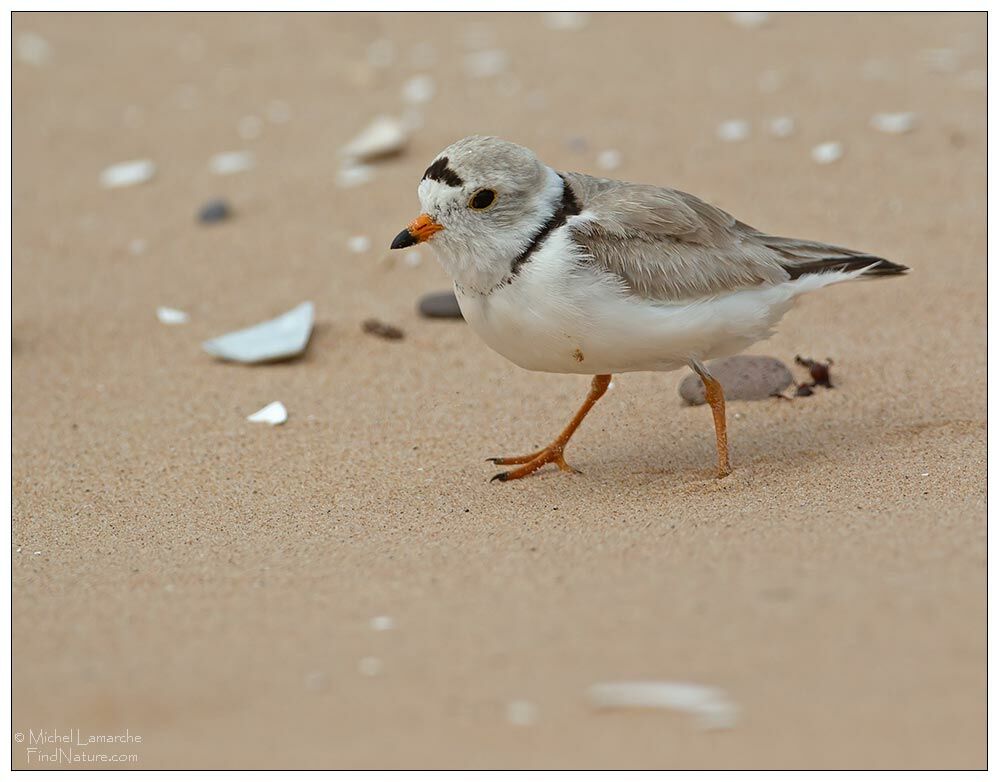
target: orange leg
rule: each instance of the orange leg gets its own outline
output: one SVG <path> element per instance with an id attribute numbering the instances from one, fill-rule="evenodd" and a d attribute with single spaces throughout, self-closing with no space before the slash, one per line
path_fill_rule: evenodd
<path id="1" fill-rule="evenodd" d="M 561 471 L 576 472 L 565 460 L 563 455 L 565 446 L 590 410 L 606 391 L 611 380 L 611 375 L 595 375 L 592 380 L 591 389 L 585 401 L 568 425 L 550 445 L 539 451 L 521 457 L 491 458 L 487 460 L 499 465 L 523 465 L 516 469 L 497 474 L 490 480 L 507 481 L 522 478 L 534 472 L 546 464 L 555 463 Z"/>
<path id="2" fill-rule="evenodd" d="M 706 398 L 712 410 L 716 435 L 716 447 L 718 458 L 718 477 L 725 477 L 731 473 L 727 439 L 727 429 L 724 394 L 721 384 L 709 374 L 706 368 L 698 362 L 692 362 L 691 366 L 700 377 L 705 386 Z"/>

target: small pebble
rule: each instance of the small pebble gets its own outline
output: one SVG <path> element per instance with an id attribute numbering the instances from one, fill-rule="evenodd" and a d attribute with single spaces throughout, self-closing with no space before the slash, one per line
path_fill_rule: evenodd
<path id="1" fill-rule="evenodd" d="M 37 67 L 47 64 L 52 59 L 52 50 L 48 41 L 36 33 L 30 32 L 24 32 L 17 35 L 15 39 L 15 52 L 18 60 Z"/>
<path id="2" fill-rule="evenodd" d="M 231 151 L 218 154 L 212 157 L 209 163 L 209 168 L 212 173 L 219 175 L 229 175 L 246 171 L 252 169 L 255 162 L 252 153 L 245 151 Z"/>
<path id="3" fill-rule="evenodd" d="M 136 185 L 150 180 L 156 172 L 156 166 L 152 161 L 143 159 L 122 162 L 107 167 L 100 175 L 101 184 L 106 188 L 112 189 Z"/>
<path id="4" fill-rule="evenodd" d="M 362 675 L 372 677 L 377 676 L 382 670 L 383 666 L 381 660 L 375 657 L 368 656 L 361 659 L 358 664 L 358 670 Z"/>
<path id="5" fill-rule="evenodd" d="M 189 322 L 189 316 L 186 312 L 173 308 L 161 306 L 157 308 L 156 312 L 158 320 L 164 324 L 170 325 L 183 324 Z"/>
<path id="6" fill-rule="evenodd" d="M 489 49 L 480 51 L 474 51 L 465 56 L 465 66 L 466 74 L 474 78 L 485 78 L 498 75 L 507 69 L 509 57 L 504 50 L 496 49 Z"/>
<path id="7" fill-rule="evenodd" d="M 785 116 L 772 118 L 768 124 L 768 129 L 771 135 L 778 138 L 785 138 L 791 136 L 795 129 L 795 123 L 792 117 Z"/>
<path id="8" fill-rule="evenodd" d="M 422 261 L 422 255 L 419 249 L 410 249 L 403 256 L 405 265 L 411 268 L 414 268 L 420 265 Z"/>
<path id="9" fill-rule="evenodd" d="M 590 20 L 590 14 L 583 12 L 546 12 L 544 16 L 546 26 L 550 29 L 560 31 L 575 31 L 580 30 L 586 27 Z"/>
<path id="10" fill-rule="evenodd" d="M 814 395 L 813 384 L 809 383 L 802 383 L 797 385 L 795 392 L 795 397 L 805 397 Z"/>
<path id="11" fill-rule="evenodd" d="M 356 253 L 362 253 L 366 252 L 370 249 L 371 243 L 370 239 L 366 236 L 358 235 L 349 238 L 347 244 L 349 251 Z"/>
<path id="12" fill-rule="evenodd" d="M 881 132 L 889 134 L 902 134 L 912 130 L 915 125 L 916 119 L 916 115 L 911 112 L 900 112 L 898 113 L 880 113 L 873 115 L 870 122 L 872 127 Z"/>
<path id="13" fill-rule="evenodd" d="M 148 246 L 146 240 L 142 239 L 132 239 L 128 246 L 129 251 L 131 254 L 136 256 L 141 255 L 145 252 Z"/>
<path id="14" fill-rule="evenodd" d="M 215 199 L 206 203 L 199 211 L 197 216 L 199 222 L 209 224 L 223 221 L 227 219 L 231 216 L 231 210 L 228 203 L 222 199 Z"/>
<path id="15" fill-rule="evenodd" d="M 566 144 L 570 150 L 576 153 L 583 153 L 587 151 L 588 146 L 585 138 L 578 136 L 574 136 L 567 139 Z"/>
<path id="16" fill-rule="evenodd" d="M 274 426 L 282 424 L 287 421 L 288 415 L 286 408 L 279 400 L 266 405 L 264 408 L 246 417 L 248 421 L 258 423 L 266 423 Z"/>
<path id="17" fill-rule="evenodd" d="M 722 386 L 725 397 L 730 400 L 755 400 L 766 399 L 781 392 L 792 384 L 793 377 L 788 367 L 778 359 L 766 356 L 739 355 L 723 359 L 708 362 L 707 367 L 710 372 Z M 698 375 L 691 373 L 682 380 L 679 389 L 679 394 L 688 404 L 696 405 L 704 404 L 706 400 L 703 383 Z"/>
<path id="18" fill-rule="evenodd" d="M 817 163 L 823 165 L 830 164 L 840 159 L 843 154 L 843 148 L 841 143 L 832 141 L 819 144 L 814 147 L 811 152 L 812 159 Z"/>
<path id="19" fill-rule="evenodd" d="M 607 149 L 600 152 L 597 157 L 597 165 L 602 169 L 610 171 L 619 167 L 622 162 L 622 154 L 617 149 Z"/>
<path id="20" fill-rule="evenodd" d="M 427 102 L 432 99 L 436 91 L 436 86 L 433 78 L 428 75 L 419 75 L 411 78 L 402 86 L 402 96 L 404 101 L 411 104 L 419 104 Z"/>
<path id="21" fill-rule="evenodd" d="M 399 340 L 403 339 L 405 335 L 403 331 L 397 327 L 385 323 L 377 319 L 366 319 L 362 324 L 362 330 L 366 333 L 388 340 Z"/>
<path id="22" fill-rule="evenodd" d="M 716 129 L 716 133 L 719 139 L 728 142 L 735 142 L 742 141 L 748 138 L 750 134 L 750 125 L 746 120 L 740 119 L 732 119 L 720 123 Z"/>
<path id="23" fill-rule="evenodd" d="M 768 21 L 770 14 L 766 12 L 731 12 L 727 15 L 731 21 L 738 26 L 749 29 L 753 29 L 761 27 Z"/>
<path id="24" fill-rule="evenodd" d="M 804 358 L 799 355 L 795 355 L 795 363 L 807 369 L 811 377 L 813 385 L 833 389 L 830 370 L 833 363 L 832 359 L 827 358 L 825 362 L 814 360 L 810 358 Z"/>
<path id="25" fill-rule="evenodd" d="M 421 315 L 428 318 L 441 318 L 464 319 L 453 291 L 443 291 L 425 295 L 418 301 L 418 310 Z"/>
<path id="26" fill-rule="evenodd" d="M 395 625 L 395 620 L 391 617 L 385 615 L 373 617 L 370 621 L 371 629 L 377 631 L 386 631 L 394 629 Z"/>
<path id="27" fill-rule="evenodd" d="M 248 115 L 241 118 L 237 124 L 237 132 L 239 136 L 245 140 L 251 140 L 259 137 L 262 131 L 263 124 L 261 119 L 254 115 Z"/>
<path id="28" fill-rule="evenodd" d="M 506 713 L 507 721 L 514 726 L 523 727 L 527 727 L 533 725 L 537 722 L 539 712 L 538 708 L 535 704 L 525 700 L 510 701 L 506 707 Z"/>

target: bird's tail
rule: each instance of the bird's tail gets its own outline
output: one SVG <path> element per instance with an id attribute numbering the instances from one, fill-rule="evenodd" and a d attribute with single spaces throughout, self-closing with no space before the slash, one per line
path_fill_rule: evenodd
<path id="1" fill-rule="evenodd" d="M 909 271 L 908 267 L 872 255 L 853 255 L 813 259 L 795 263 L 786 263 L 781 265 L 789 274 L 791 280 L 796 279 L 806 274 L 819 274 L 833 272 L 846 272 L 861 271 L 860 278 L 902 275 Z"/>

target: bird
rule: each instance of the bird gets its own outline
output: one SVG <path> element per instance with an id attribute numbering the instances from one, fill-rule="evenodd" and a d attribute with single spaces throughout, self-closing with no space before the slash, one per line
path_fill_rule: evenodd
<path id="1" fill-rule="evenodd" d="M 693 195 L 674 189 L 556 170 L 524 146 L 492 136 L 469 136 L 452 143 L 434 158 L 417 187 L 422 212 L 390 242 L 393 250 L 429 242 L 452 283 L 464 320 L 490 348 L 522 368 L 539 372 L 592 375 L 589 394 L 570 422 L 547 447 L 521 456 L 489 458 L 493 464 L 511 467 L 490 479 L 503 482 L 524 478 L 550 463 L 567 472 L 578 472 L 564 459 L 566 446 L 591 409 L 606 392 L 614 374 L 641 371 L 670 371 L 689 366 L 701 379 L 713 415 L 718 478 L 731 473 L 723 386 L 709 372 L 707 361 L 736 354 L 768 337 L 798 296 L 835 283 L 904 275 L 909 268 L 878 256 L 816 241 L 789 238 L 760 231 Z"/>

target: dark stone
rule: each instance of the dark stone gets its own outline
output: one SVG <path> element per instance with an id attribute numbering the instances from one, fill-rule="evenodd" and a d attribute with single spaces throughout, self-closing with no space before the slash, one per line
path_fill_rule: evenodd
<path id="1" fill-rule="evenodd" d="M 362 324 L 362 328 L 364 332 L 388 340 L 400 340 L 404 338 L 404 332 L 399 328 L 375 319 L 367 319 Z"/>
<path id="2" fill-rule="evenodd" d="M 765 399 L 780 393 L 792 384 L 793 378 L 789 368 L 778 359 L 766 356 L 748 356 L 740 355 L 709 362 L 706 365 L 709 372 L 721 384 L 726 400 L 756 400 Z M 691 405 L 705 404 L 705 388 L 698 374 L 691 373 L 682 380 L 679 389 L 679 395 Z"/>
<path id="3" fill-rule="evenodd" d="M 215 199 L 208 202 L 202 206 L 198 213 L 198 220 L 202 223 L 214 223 L 223 221 L 231 217 L 232 212 L 228 202 L 222 199 Z"/>
<path id="4" fill-rule="evenodd" d="M 418 310 L 421 315 L 428 318 L 444 318 L 463 319 L 455 294 L 451 291 L 443 291 L 425 295 L 418 301 Z"/>

